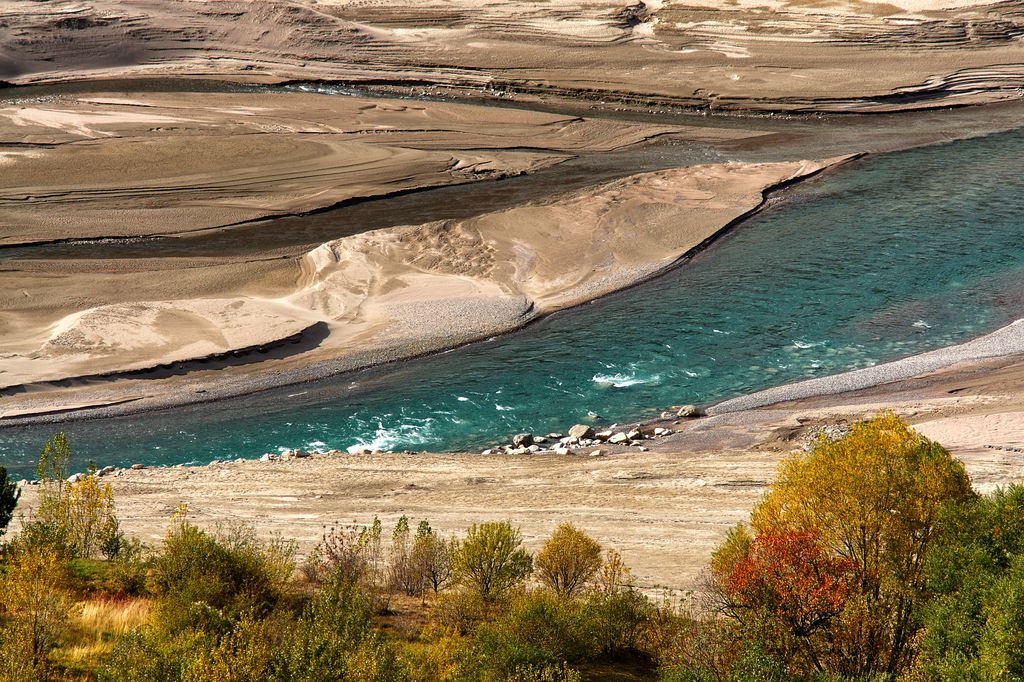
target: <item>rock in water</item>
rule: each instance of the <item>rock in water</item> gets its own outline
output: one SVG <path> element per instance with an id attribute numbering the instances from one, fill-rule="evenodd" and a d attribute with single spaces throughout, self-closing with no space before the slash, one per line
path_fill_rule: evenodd
<path id="1" fill-rule="evenodd" d="M 594 432 L 590 426 L 581 424 L 577 424 L 568 429 L 568 435 L 573 438 L 580 440 L 593 438 Z"/>
<path id="2" fill-rule="evenodd" d="M 512 437 L 512 444 L 516 447 L 525 447 L 533 444 L 534 438 L 532 434 L 526 433 L 520 433 Z"/>

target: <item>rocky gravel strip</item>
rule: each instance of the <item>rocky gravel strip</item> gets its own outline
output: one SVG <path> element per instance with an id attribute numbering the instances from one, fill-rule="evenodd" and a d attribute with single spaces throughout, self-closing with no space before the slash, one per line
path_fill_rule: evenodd
<path id="1" fill-rule="evenodd" d="M 869 388 L 948 368 L 960 363 L 1024 353 L 1024 319 L 1020 319 L 992 333 L 961 344 L 936 350 L 894 361 L 840 374 L 798 382 L 760 391 L 722 402 L 708 409 L 710 416 L 752 409 L 789 401 L 828 395 L 832 395 Z"/>

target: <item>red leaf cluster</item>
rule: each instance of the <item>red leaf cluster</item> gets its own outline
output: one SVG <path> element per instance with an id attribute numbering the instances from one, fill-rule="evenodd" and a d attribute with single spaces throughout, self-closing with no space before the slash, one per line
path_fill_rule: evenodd
<path id="1" fill-rule="evenodd" d="M 725 590 L 738 606 L 758 610 L 787 624 L 795 636 L 807 636 L 828 626 L 842 611 L 853 585 L 856 564 L 848 560 L 830 556 L 823 550 L 816 533 L 811 531 L 785 530 L 760 534 L 752 543 L 746 557 L 737 563 L 725 579 Z"/>

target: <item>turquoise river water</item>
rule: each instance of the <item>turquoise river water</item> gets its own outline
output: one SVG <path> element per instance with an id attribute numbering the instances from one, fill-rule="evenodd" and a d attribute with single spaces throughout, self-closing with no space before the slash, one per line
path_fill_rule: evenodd
<path id="1" fill-rule="evenodd" d="M 845 171 L 790 191 L 789 201 L 750 220 L 683 267 L 646 284 L 548 318 L 516 334 L 415 361 L 242 398 L 131 417 L 42 426 L 0 429 L 0 463 L 25 474 L 45 439 L 58 428 L 68 431 L 80 465 L 90 459 L 99 464 L 208 462 L 212 458 L 253 457 L 285 447 L 345 449 L 360 445 L 395 450 L 447 450 L 483 447 L 518 431 L 549 432 L 596 415 L 606 421 L 643 418 L 675 403 L 708 403 L 777 384 L 840 372 L 963 341 L 1024 314 L 1024 134 L 1020 131 L 871 158 Z"/>

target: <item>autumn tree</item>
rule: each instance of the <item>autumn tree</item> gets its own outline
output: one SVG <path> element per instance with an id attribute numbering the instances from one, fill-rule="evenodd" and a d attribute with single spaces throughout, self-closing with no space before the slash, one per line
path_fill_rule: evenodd
<path id="1" fill-rule="evenodd" d="M 750 544 L 746 553 L 721 579 L 723 605 L 732 616 L 746 625 L 748 636 L 753 634 L 755 641 L 768 643 L 785 658 L 795 659 L 794 668 L 803 674 L 826 671 L 826 656 L 835 635 L 836 626 L 851 594 L 856 565 L 849 560 L 831 556 L 824 551 L 815 532 L 786 530 L 761 533 Z"/>
<path id="2" fill-rule="evenodd" d="M 925 560 L 935 536 L 940 511 L 945 503 L 969 500 L 974 496 L 965 469 L 944 448 L 917 433 L 892 413 L 855 424 L 848 436 L 834 442 L 822 437 L 808 453 L 795 453 L 781 463 L 777 479 L 752 514 L 753 539 L 743 533 L 734 533 L 720 550 L 714 568 L 719 580 L 745 562 L 752 568 L 758 561 L 756 553 L 786 537 L 787 550 L 808 553 L 838 581 L 831 590 L 842 584 L 843 603 L 840 615 L 828 619 L 834 624 L 828 671 L 855 676 L 878 674 L 893 676 L 906 665 L 912 653 L 909 644 L 918 627 L 914 616 L 926 593 Z M 791 617 L 795 605 L 782 602 L 774 612 L 780 623 Z"/>
<path id="3" fill-rule="evenodd" d="M 49 653 L 68 626 L 74 602 L 66 586 L 68 582 L 67 567 L 58 550 L 52 546 L 40 546 L 18 541 L 8 547 L 5 570 L 0 579 L 0 643 L 0 679 L 26 679 L 43 680 L 50 679 L 53 673 Z"/>
<path id="4" fill-rule="evenodd" d="M 634 586 L 634 580 L 630 569 L 625 563 L 619 553 L 613 549 L 607 549 L 606 553 L 596 577 L 596 581 L 599 589 L 603 594 L 610 595 L 632 590 Z"/>
<path id="5" fill-rule="evenodd" d="M 572 596 L 582 589 L 585 584 L 593 578 L 602 565 L 600 544 L 581 530 L 566 523 L 558 526 L 536 557 L 535 562 L 537 573 L 542 582 L 562 596 Z"/>
<path id="6" fill-rule="evenodd" d="M 532 557 L 522 546 L 521 532 L 507 521 L 478 524 L 471 526 L 456 555 L 455 566 L 460 582 L 486 601 L 499 597 L 511 589 L 523 584 L 532 570 Z"/>
<path id="7" fill-rule="evenodd" d="M 438 536 L 426 521 L 422 521 L 418 527 L 410 555 L 410 561 L 414 572 L 421 578 L 421 589 L 430 588 L 436 594 L 450 583 L 454 574 L 454 560 L 459 547 L 458 543 L 453 539 L 445 539 Z"/>
<path id="8" fill-rule="evenodd" d="M 40 478 L 38 503 L 23 527 L 22 534 L 32 542 L 46 544 L 56 548 L 66 556 L 90 558 L 103 553 L 109 555 L 116 554 L 116 546 L 121 538 L 111 487 L 101 482 L 95 471 L 74 477 L 67 476 L 71 453 L 70 445 L 64 433 L 59 433 L 46 443 L 37 466 L 37 473 Z"/>

